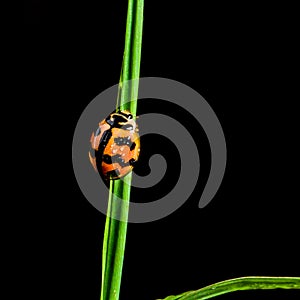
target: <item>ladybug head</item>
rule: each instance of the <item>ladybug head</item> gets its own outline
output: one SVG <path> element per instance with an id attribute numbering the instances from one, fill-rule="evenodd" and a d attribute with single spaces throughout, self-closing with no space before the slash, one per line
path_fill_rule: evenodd
<path id="1" fill-rule="evenodd" d="M 130 126 L 131 127 L 133 128 L 130 130 L 135 130 L 135 121 L 133 120 L 133 116 L 129 111 L 125 110 L 123 111 L 115 112 L 111 114 L 106 118 L 106 122 L 111 126 L 120 128 L 125 126 L 127 130 L 128 130 Z"/>
<path id="2" fill-rule="evenodd" d="M 129 112 L 131 111 L 125 110 L 121 111 L 118 113 L 121 115 L 128 121 L 133 119 L 133 115 Z"/>

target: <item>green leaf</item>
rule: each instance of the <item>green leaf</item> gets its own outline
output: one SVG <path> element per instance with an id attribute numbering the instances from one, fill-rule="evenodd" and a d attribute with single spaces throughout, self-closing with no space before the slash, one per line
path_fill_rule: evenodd
<path id="1" fill-rule="evenodd" d="M 237 291 L 247 290 L 268 289 L 275 289 L 279 288 L 284 289 L 300 289 L 300 277 L 270 277 L 251 276 L 247 277 L 244 277 L 227 280 L 213 284 L 198 290 L 186 292 L 182 294 L 175 296 L 168 296 L 162 300 L 200 300 L 209 299 L 223 294 L 232 292 Z"/>

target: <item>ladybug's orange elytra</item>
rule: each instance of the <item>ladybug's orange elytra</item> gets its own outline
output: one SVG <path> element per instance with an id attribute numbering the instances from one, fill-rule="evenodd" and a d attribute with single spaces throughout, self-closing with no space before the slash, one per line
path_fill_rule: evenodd
<path id="1" fill-rule="evenodd" d="M 124 109 L 123 111 L 113 112 L 105 119 L 100 122 L 96 131 L 92 133 L 90 141 L 91 147 L 95 152 L 95 157 L 89 152 L 90 161 L 96 171 L 100 173 L 101 177 L 106 180 L 113 179 L 118 179 L 128 174 L 133 168 L 135 163 L 138 159 L 140 150 L 140 139 L 138 133 L 138 128 L 136 123 L 133 119 L 132 113 Z"/>

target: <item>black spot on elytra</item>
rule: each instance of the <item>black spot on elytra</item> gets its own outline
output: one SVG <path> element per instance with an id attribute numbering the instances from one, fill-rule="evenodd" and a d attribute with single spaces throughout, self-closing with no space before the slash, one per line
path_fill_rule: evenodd
<path id="1" fill-rule="evenodd" d="M 95 133 L 95 136 L 98 136 L 101 132 L 101 131 L 100 127 L 98 127 Z"/>
<path id="2" fill-rule="evenodd" d="M 133 142 L 130 147 L 130 151 L 134 150 L 136 146 L 136 144 L 137 143 Z"/>
<path id="3" fill-rule="evenodd" d="M 102 152 L 103 152 L 112 135 L 112 134 L 111 130 L 106 130 L 103 134 L 102 139 L 101 137 L 100 145 Z"/>
<path id="4" fill-rule="evenodd" d="M 109 155 L 105 154 L 104 156 L 103 154 L 103 162 L 107 164 L 112 164 L 112 157 Z"/>
<path id="5" fill-rule="evenodd" d="M 122 138 L 124 137 L 117 137 L 114 139 L 114 143 L 115 141 L 116 145 L 121 146 L 127 145 L 127 146 L 131 147 L 132 143 L 130 138 L 129 140 L 127 137 Z"/>
<path id="6" fill-rule="evenodd" d="M 104 155 L 103 156 L 103 162 L 106 162 L 104 163 L 109 164 L 118 163 L 122 168 L 127 166 L 131 165 L 130 160 L 129 162 L 125 162 L 123 158 L 122 158 L 120 154 L 115 154 L 117 155 L 111 156 L 106 154 Z"/>
<path id="7" fill-rule="evenodd" d="M 129 161 L 129 165 L 134 166 L 136 162 L 137 161 L 133 158 L 132 157 Z"/>
<path id="8" fill-rule="evenodd" d="M 111 130 L 105 130 L 103 134 L 101 139 L 100 142 L 99 146 L 97 150 L 95 150 L 95 154 L 97 169 L 100 174 L 102 174 L 102 158 L 104 150 L 106 146 L 112 135 Z M 110 158 L 105 158 L 108 159 Z"/>
<path id="9" fill-rule="evenodd" d="M 133 130 L 132 124 L 126 124 L 121 126 L 122 128 L 122 129 L 130 131 Z"/>

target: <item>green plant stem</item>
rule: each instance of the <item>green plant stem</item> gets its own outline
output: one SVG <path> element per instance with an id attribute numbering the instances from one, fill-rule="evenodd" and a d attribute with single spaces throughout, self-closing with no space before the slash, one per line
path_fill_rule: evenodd
<path id="1" fill-rule="evenodd" d="M 232 292 L 237 291 L 247 290 L 268 289 L 275 289 L 279 288 L 284 289 L 300 289 L 300 277 L 270 277 L 250 276 L 248 277 L 244 277 L 227 280 L 213 284 L 195 291 L 191 291 L 175 296 L 169 296 L 163 300 L 178 300 L 176 299 L 185 300 L 200 300 L 209 299 L 223 294 Z"/>
<path id="2" fill-rule="evenodd" d="M 102 258 L 102 277 L 101 300 L 117 300 L 119 298 L 126 238 L 127 228 L 127 222 L 129 210 L 130 193 L 132 174 L 130 173 L 121 180 L 110 180 L 110 186 L 107 213 L 104 235 Z M 117 109 L 124 110 L 129 110 L 136 117 L 138 91 L 138 81 L 140 70 L 141 49 L 142 41 L 143 12 L 144 0 L 129 0 L 126 25 L 125 44 L 123 62 L 119 86 L 119 93 L 117 103 Z M 117 197 L 122 199 L 121 206 L 115 201 Z"/>
<path id="3" fill-rule="evenodd" d="M 119 100 L 116 108 L 122 110 L 129 110 L 135 117 L 137 108 L 138 88 L 138 82 L 140 71 L 141 50 L 142 42 L 143 16 L 144 4 L 144 0 L 129 0 L 128 5 L 128 11 L 126 27 L 125 44 L 123 62 L 119 86 L 120 86 L 120 91 Z"/>

